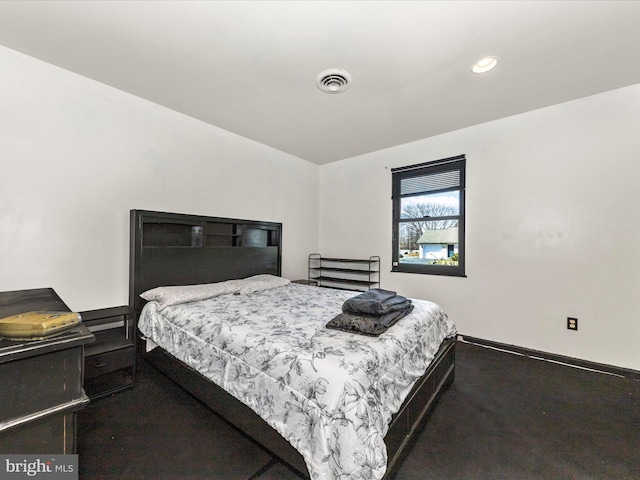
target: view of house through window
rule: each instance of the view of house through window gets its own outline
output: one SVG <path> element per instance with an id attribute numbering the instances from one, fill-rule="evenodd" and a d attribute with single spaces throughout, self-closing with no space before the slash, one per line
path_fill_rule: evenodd
<path id="1" fill-rule="evenodd" d="M 465 156 L 451 158 L 392 170 L 394 221 L 393 271 L 455 275 L 464 275 L 464 178 Z"/>

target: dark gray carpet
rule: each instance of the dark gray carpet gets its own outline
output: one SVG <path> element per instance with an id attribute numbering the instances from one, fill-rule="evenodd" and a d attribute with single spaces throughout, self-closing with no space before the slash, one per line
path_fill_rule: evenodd
<path id="1" fill-rule="evenodd" d="M 582 370 L 466 344 L 459 344 L 456 382 L 442 399 L 399 474 L 398 479 L 498 480 L 553 479 L 640 480 L 640 382 L 599 373 Z"/>
<path id="2" fill-rule="evenodd" d="M 528 480 L 554 479 L 640 480 L 640 381 L 577 369 L 459 342 L 457 353 L 456 380 L 452 387 L 444 394 L 417 442 L 396 476 L 396 480 Z M 88 480 L 110 479 L 133 480 L 156 479 L 231 480 L 300 480 L 297 475 L 233 429 L 152 367 L 141 363 L 135 388 L 90 403 L 79 415 L 80 478 Z"/>

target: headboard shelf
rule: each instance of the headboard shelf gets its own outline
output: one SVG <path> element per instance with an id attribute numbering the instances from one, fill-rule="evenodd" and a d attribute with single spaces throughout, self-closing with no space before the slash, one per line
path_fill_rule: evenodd
<path id="1" fill-rule="evenodd" d="M 142 292 L 158 286 L 181 285 L 217 282 L 265 273 L 281 276 L 281 245 L 282 223 L 137 210 L 130 210 L 130 304 L 139 312 L 145 302 L 139 296 Z"/>
<path id="2" fill-rule="evenodd" d="M 246 247 L 256 247 L 279 246 L 279 239 L 281 224 L 275 224 L 271 222 L 264 222 L 213 217 L 197 217 L 190 215 L 184 215 L 179 218 L 166 218 L 150 211 L 148 216 L 143 219 L 138 227 L 140 228 L 142 247 L 217 247 L 221 246 Z"/>

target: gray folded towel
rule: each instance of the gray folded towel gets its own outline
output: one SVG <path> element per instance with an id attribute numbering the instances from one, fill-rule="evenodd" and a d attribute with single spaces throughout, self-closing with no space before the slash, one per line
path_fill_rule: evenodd
<path id="1" fill-rule="evenodd" d="M 326 324 L 327 328 L 371 336 L 379 336 L 414 309 L 414 305 L 410 305 L 408 309 L 393 311 L 383 315 L 358 314 L 348 313 L 340 313 Z"/>
<path id="2" fill-rule="evenodd" d="M 342 312 L 347 313 L 379 315 L 384 314 L 394 311 L 405 310 L 411 306 L 411 301 L 405 297 L 396 294 L 396 292 L 380 289 L 371 289 L 345 301 L 342 307 Z"/>

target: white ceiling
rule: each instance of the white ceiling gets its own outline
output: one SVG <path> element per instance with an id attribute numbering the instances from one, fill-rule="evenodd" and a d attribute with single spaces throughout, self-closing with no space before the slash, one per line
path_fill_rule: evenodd
<path id="1" fill-rule="evenodd" d="M 318 164 L 322 164 L 436 135 L 449 131 L 640 82 L 640 1 L 154 1 L 4 1 L 0 1 L 0 44 L 109 85 Z M 323 94 L 315 85 L 316 75 L 331 67 L 349 71 L 354 79 L 350 90 L 338 95 Z M 501 60 L 497 68 L 485 75 L 471 74 L 470 65 L 483 55 L 496 55 Z"/>

